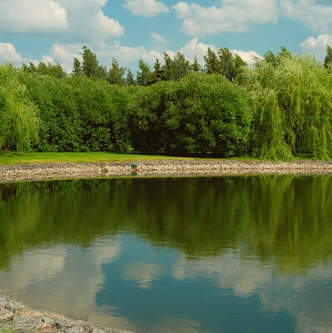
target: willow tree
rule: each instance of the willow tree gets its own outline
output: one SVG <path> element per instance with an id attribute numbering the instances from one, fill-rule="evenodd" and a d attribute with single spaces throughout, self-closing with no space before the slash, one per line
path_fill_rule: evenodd
<path id="1" fill-rule="evenodd" d="M 286 57 L 279 57 L 277 66 L 263 60 L 258 61 L 253 69 L 246 69 L 240 76 L 238 82 L 244 85 L 249 93 L 251 105 L 254 111 L 254 119 L 251 138 L 251 153 L 255 156 L 266 159 L 287 160 L 299 155 L 308 154 L 317 159 L 324 160 L 329 159 L 332 155 L 332 76 L 324 67 L 309 56 L 290 55 Z"/>
<path id="2" fill-rule="evenodd" d="M 29 151 L 34 143 L 38 141 L 39 119 L 38 114 L 38 110 L 28 98 L 26 94 L 26 87 L 19 82 L 18 75 L 18 70 L 11 65 L 9 64 L 0 67 L 0 146 L 4 152 L 10 149 L 15 149 L 18 151 Z"/>

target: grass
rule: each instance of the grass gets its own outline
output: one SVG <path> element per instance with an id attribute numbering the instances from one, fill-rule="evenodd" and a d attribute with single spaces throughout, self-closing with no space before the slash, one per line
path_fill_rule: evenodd
<path id="1" fill-rule="evenodd" d="M 37 164 L 60 163 L 72 163 L 95 162 L 126 162 L 160 160 L 197 160 L 202 158 L 196 157 L 181 157 L 161 155 L 147 155 L 130 153 L 132 154 L 121 154 L 101 152 L 83 152 L 75 153 L 71 152 L 61 153 L 34 153 L 36 152 L 28 153 L 20 153 L 12 152 L 8 153 L 0 152 L 0 165 L 19 164 Z M 239 158 L 231 158 L 232 160 L 243 161 L 257 160 L 257 159 L 243 157 Z M 230 160 L 228 159 L 214 159 L 212 160 Z"/>
<path id="2" fill-rule="evenodd" d="M 194 158 L 177 157 L 158 155 L 125 154 L 118 154 L 102 152 L 97 152 L 75 153 L 67 152 L 69 153 L 0 153 L 0 164 L 36 164 L 59 163 L 63 163 L 70 162 L 68 163 L 97 162 L 122 162 L 137 161 L 160 160 L 193 160 Z"/>

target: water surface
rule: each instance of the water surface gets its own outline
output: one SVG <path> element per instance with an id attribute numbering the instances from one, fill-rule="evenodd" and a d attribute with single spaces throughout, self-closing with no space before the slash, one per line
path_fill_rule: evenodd
<path id="1" fill-rule="evenodd" d="M 35 182 L 0 184 L 0 289 L 8 291 L 30 306 L 60 313 L 68 316 L 137 332 L 165 333 L 273 332 L 332 332 L 332 176 L 283 176 L 250 176 L 202 178 L 129 178 Z"/>

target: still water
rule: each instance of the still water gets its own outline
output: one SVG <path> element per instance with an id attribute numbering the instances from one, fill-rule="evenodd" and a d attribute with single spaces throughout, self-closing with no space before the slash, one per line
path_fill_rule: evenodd
<path id="1" fill-rule="evenodd" d="M 195 178 L 129 178 L 35 182 L 0 184 L 0 289 L 7 291 L 30 306 L 97 323 L 141 333 L 170 333 L 305 332 L 332 333 L 332 176 L 282 176 L 254 176 Z"/>

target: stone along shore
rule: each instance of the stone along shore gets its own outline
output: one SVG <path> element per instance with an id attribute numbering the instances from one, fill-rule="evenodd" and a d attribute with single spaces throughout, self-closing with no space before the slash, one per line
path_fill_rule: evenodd
<path id="1" fill-rule="evenodd" d="M 61 333 L 130 333 L 130 332 L 98 325 L 94 325 L 90 323 L 78 320 L 72 320 L 60 315 L 44 311 L 31 310 L 23 304 L 13 300 L 11 296 L 4 292 L 0 291 L 0 333 L 2 329 L 5 333 L 14 333 L 18 332 L 23 333 L 50 333 L 54 332 Z"/>
<path id="2" fill-rule="evenodd" d="M 142 176 L 197 176 L 212 175 L 269 174 L 332 174 L 332 162 L 308 161 L 280 162 L 244 161 L 236 161 L 228 160 L 224 161 L 210 160 L 155 160 L 152 161 L 110 162 L 86 163 L 64 163 L 42 164 L 0 165 L 0 181 L 5 182 L 11 181 L 34 180 L 50 179 L 73 178 L 108 177 L 117 176 L 129 176 L 133 175 Z"/>

